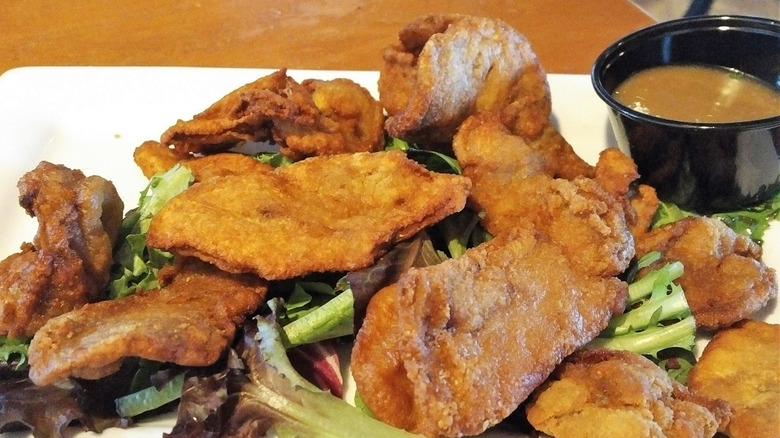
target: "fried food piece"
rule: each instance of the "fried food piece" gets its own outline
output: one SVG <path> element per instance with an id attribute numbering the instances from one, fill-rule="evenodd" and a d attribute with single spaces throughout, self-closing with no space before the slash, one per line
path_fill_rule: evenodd
<path id="1" fill-rule="evenodd" d="M 501 171 L 505 178 L 523 178 L 541 173 L 554 178 L 573 179 L 580 177 L 595 177 L 595 169 L 582 160 L 560 134 L 550 126 L 544 128 L 543 135 L 535 139 L 525 138 L 510 131 L 495 112 L 484 112 L 472 116 L 464 121 L 453 140 L 453 149 L 459 149 L 465 160 L 489 161 Z M 503 163 L 500 158 L 506 154 L 506 159 Z"/>
<path id="2" fill-rule="evenodd" d="M 664 255 L 658 264 L 676 260 L 683 262 L 686 271 L 678 280 L 684 291 L 689 305 L 699 327 L 714 329 L 726 327 L 753 314 L 764 307 L 768 301 L 777 296 L 778 289 L 775 271 L 761 261 L 762 248 L 748 237 L 737 234 L 718 219 L 703 217 L 689 217 L 658 228 L 640 237 L 637 241 L 637 254 L 642 255 L 655 250 L 659 251 Z M 652 265 L 646 269 L 651 269 L 657 265 Z"/>
<path id="3" fill-rule="evenodd" d="M 514 235 L 502 235 L 485 244 L 470 249 L 461 257 L 423 268 L 413 268 L 402 275 L 398 283 L 381 291 L 372 298 L 363 325 L 358 333 L 352 356 L 352 369 L 359 393 L 373 414 L 383 421 L 430 437 L 472 435 L 480 433 L 508 416 L 540 384 L 567 355 L 596 336 L 625 305 L 627 285 L 616 278 L 583 273 L 573 268 L 561 247 L 540 234 L 521 229 Z"/>
<path id="4" fill-rule="evenodd" d="M 459 162 L 465 171 L 479 167 L 479 172 L 473 172 L 472 179 L 475 183 L 484 178 L 494 178 L 496 183 L 509 184 L 513 180 L 526 178 L 540 174 L 549 175 L 551 171 L 550 164 L 545 157 L 539 154 L 520 137 L 512 134 L 501 122 L 496 113 L 483 113 L 468 118 L 461 126 L 453 141 L 453 150 Z"/>
<path id="5" fill-rule="evenodd" d="M 151 178 L 156 174 L 165 172 L 178 163 L 184 162 L 190 158 L 190 155 L 181 153 L 158 142 L 149 140 L 144 142 L 134 150 L 133 155 L 134 162 L 139 167 L 146 178 Z"/>
<path id="6" fill-rule="evenodd" d="M 631 222 L 631 231 L 636 241 L 640 239 L 642 235 L 650 231 L 653 221 L 654 216 L 659 207 L 660 203 L 656 190 L 651 186 L 644 184 L 639 184 L 629 197 L 629 201 L 631 205 L 630 211 L 633 211 L 633 219 Z"/>
<path id="7" fill-rule="evenodd" d="M 577 177 L 594 177 L 594 168 L 577 155 L 572 147 L 552 125 L 548 119 L 544 124 L 540 137 L 534 137 L 515 133 L 515 135 L 520 135 L 527 143 L 531 147 L 535 150 L 537 154 L 541 155 L 547 163 L 545 173 L 554 178 L 573 179 Z"/>
<path id="8" fill-rule="evenodd" d="M 20 205 L 39 222 L 37 233 L 32 243 L 22 244 L 21 251 L 0 262 L 0 334 L 11 338 L 30 337 L 49 319 L 97 299 L 109 279 L 113 247 L 122 218 L 124 206 L 112 183 L 98 176 L 85 177 L 82 172 L 44 161 L 21 178 L 18 184 Z"/>
<path id="9" fill-rule="evenodd" d="M 655 213 L 660 203 L 654 188 L 648 185 L 635 183 L 639 177 L 638 168 L 633 160 L 616 148 L 608 148 L 601 152 L 595 168 L 594 178 L 608 191 L 620 199 L 623 203 L 626 219 L 631 229 L 631 234 L 636 237 L 650 230 Z"/>
<path id="10" fill-rule="evenodd" d="M 287 119 L 304 118 L 312 121 L 315 117 L 305 91 L 301 86 L 286 74 L 286 70 L 282 69 L 237 88 L 188 121 L 179 120 L 162 134 L 160 142 L 165 145 L 171 145 L 181 154 L 201 153 L 206 154 L 224 151 L 242 142 L 253 141 L 263 141 L 271 137 L 269 117 L 282 117 Z M 309 113 L 299 114 L 308 108 Z"/>
<path id="11" fill-rule="evenodd" d="M 717 333 L 704 349 L 702 355 L 689 374 L 688 386 L 696 394 L 724 399 L 732 406 L 735 415 L 724 431 L 730 438 L 767 438 L 780 436 L 780 353 L 780 326 L 756 320 L 743 320 Z"/>
<path id="12" fill-rule="evenodd" d="M 312 127 L 280 120 L 274 120 L 274 137 L 279 141 L 281 152 L 287 156 L 297 159 L 313 156 L 381 150 L 384 143 L 384 113 L 381 104 L 364 88 L 349 79 L 339 78 L 331 80 L 306 79 L 301 84 L 311 95 L 311 99 L 321 115 L 316 126 Z"/>
<path id="13" fill-rule="evenodd" d="M 229 272 L 253 272 L 269 280 L 285 279 L 313 272 L 346 271 L 368 267 L 394 243 L 405 239 L 463 208 L 471 183 L 466 177 L 430 172 L 398 151 L 392 152 L 362 153 L 315 157 L 267 172 L 214 178 L 197 184 L 173 199 L 152 219 L 147 238 L 148 245 L 184 255 L 192 255 L 213 263 Z"/>
<path id="14" fill-rule="evenodd" d="M 251 275 L 238 275 L 225 273 L 203 262 L 188 260 L 166 272 L 161 271 L 162 289 L 139 292 L 127 298 L 89 304 L 50 320 L 38 331 L 29 348 L 30 369 L 29 376 L 34 383 L 41 386 L 52 384 L 69 377 L 97 379 L 116 372 L 124 358 L 132 356 L 162 362 L 170 362 L 185 366 L 206 366 L 215 362 L 233 339 L 236 326 L 262 303 L 267 289 L 267 283 Z"/>
<path id="15" fill-rule="evenodd" d="M 424 16 L 408 24 L 400 31 L 398 44 L 386 48 L 383 55 L 384 64 L 380 71 L 379 88 L 380 100 L 390 117 L 384 126 L 390 134 L 408 141 L 422 143 L 449 143 L 458 127 L 469 115 L 481 111 L 501 111 L 514 132 L 521 132 L 529 136 L 538 137 L 550 115 L 551 103 L 546 75 L 526 38 L 503 21 L 457 14 L 445 15 L 438 14 Z"/>
<path id="16" fill-rule="evenodd" d="M 272 170 L 272 167 L 244 154 L 227 152 L 210 155 L 195 157 L 189 155 L 176 153 L 178 152 L 155 141 L 146 141 L 136 148 L 133 155 L 135 162 L 147 178 L 151 178 L 154 174 L 165 172 L 178 163 L 187 166 L 192 171 L 195 181 L 201 181 L 209 178 L 230 175 L 252 172 L 263 172 Z"/>
<path id="17" fill-rule="evenodd" d="M 72 288 L 62 281 L 72 276 L 79 277 L 83 273 L 77 264 L 60 264 L 58 279 L 54 279 L 56 254 L 37 250 L 32 244 L 24 243 L 20 252 L 11 255 L 0 262 L 0 334 L 13 338 L 30 338 L 49 318 L 65 312 L 88 301 L 86 288 L 81 283 Z M 60 300 L 52 300 L 48 297 L 60 297 Z"/>
<path id="18" fill-rule="evenodd" d="M 571 181 L 552 177 L 546 173 L 545 159 L 519 137 L 511 134 L 494 115 L 486 113 L 468 118 L 453 141 L 453 149 L 465 175 L 471 179 L 473 184 L 468 203 L 474 210 L 484 212 L 483 225 L 493 235 L 510 234 L 519 227 L 529 227 L 544 233 L 561 246 L 571 261 L 584 272 L 615 275 L 625 270 L 634 253 L 633 240 L 627 229 L 622 197 L 628 189 L 626 176 L 613 180 L 610 194 L 597 179 L 578 177 Z M 608 171 L 601 169 L 602 179 L 607 179 Z"/>
<path id="19" fill-rule="evenodd" d="M 637 167 L 633 160 L 616 148 L 607 148 L 600 153 L 598 161 L 595 167 L 594 177 L 607 192 L 612 194 L 616 197 L 625 198 L 631 189 L 632 183 L 638 179 L 639 175 Z"/>
<path id="20" fill-rule="evenodd" d="M 682 385 L 670 379 L 666 373 L 648 359 L 632 352 L 598 349 L 577 352 L 570 356 L 555 372 L 551 378 L 535 391 L 526 407 L 527 419 L 538 430 L 557 438 L 600 437 L 630 438 L 637 437 L 711 438 L 717 432 L 719 425 L 728 423 L 731 412 L 726 402 L 692 394 Z"/>
<path id="21" fill-rule="evenodd" d="M 161 143 L 172 146 L 181 154 L 209 154 L 226 150 L 245 142 L 275 141 L 283 154 L 296 159 L 310 156 L 362 151 L 375 151 L 380 149 L 384 141 L 382 129 L 383 117 L 381 105 L 362 87 L 349 79 L 337 79 L 330 81 L 310 80 L 301 85 L 286 74 L 286 70 L 282 69 L 236 89 L 188 121 L 179 120 L 161 135 Z"/>

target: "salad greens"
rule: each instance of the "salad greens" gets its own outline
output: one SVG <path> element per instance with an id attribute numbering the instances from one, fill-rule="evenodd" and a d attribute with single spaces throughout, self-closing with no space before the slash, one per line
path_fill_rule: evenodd
<path id="1" fill-rule="evenodd" d="M 184 390 L 177 423 L 168 437 L 174 438 L 196 436 L 263 436 L 272 430 L 281 438 L 308 436 L 342 438 L 362 438 L 367 437 L 386 438 L 419 437 L 408 432 L 395 428 L 366 415 L 357 408 L 330 394 L 320 390 L 299 375 L 288 359 L 280 334 L 280 329 L 272 319 L 256 318 L 244 325 L 245 334 L 237 347 L 238 357 L 228 369 L 214 377 L 195 380 Z M 208 390 L 200 390 L 203 384 Z"/>
<path id="2" fill-rule="evenodd" d="M 28 355 L 29 341 L 25 339 L 8 338 L 4 336 L 0 336 L 0 363 L 10 367 L 11 371 L 19 371 L 28 367 Z"/>
<path id="3" fill-rule="evenodd" d="M 465 208 L 461 211 L 445 218 L 435 226 L 445 243 L 450 257 L 456 258 L 462 255 L 468 248 L 476 246 L 481 243 L 486 242 L 492 238 L 488 232 L 481 227 L 480 222 L 484 215 Z"/>
<path id="4" fill-rule="evenodd" d="M 129 418 L 156 409 L 180 398 L 184 381 L 185 373 L 180 373 L 159 388 L 151 386 L 115 399 L 116 411 L 120 417 Z"/>
<path id="5" fill-rule="evenodd" d="M 405 152 L 408 158 L 413 160 L 425 166 L 428 170 L 441 173 L 462 174 L 462 169 L 456 159 L 440 152 L 424 149 L 420 149 L 400 139 L 392 137 L 386 137 L 385 150 L 399 150 Z"/>
<path id="6" fill-rule="evenodd" d="M 764 203 L 740 210 L 714 213 L 709 216 L 718 218 L 736 232 L 749 237 L 757 243 L 762 245 L 764 236 L 772 222 L 780 218 L 780 192 Z M 696 213 L 684 210 L 672 203 L 661 202 L 653 220 L 653 227 L 656 228 L 683 218 L 696 215 Z"/>
<path id="7" fill-rule="evenodd" d="M 648 267 L 660 259 L 660 252 L 651 252 L 639 259 L 629 272 L 629 297 L 626 311 L 612 319 L 605 330 L 587 345 L 587 348 L 606 348 L 629 351 L 648 356 L 660 365 L 676 366 L 670 374 L 674 377 L 684 379 L 688 373 L 680 373 L 677 367 L 684 363 L 693 364 L 693 348 L 695 344 L 696 324 L 681 287 L 675 282 L 683 273 L 683 264 L 677 261 L 668 263 L 651 271 L 640 279 L 635 277 L 639 270 Z M 677 351 L 675 358 L 680 360 L 670 362 L 661 353 L 667 354 L 671 351 Z"/>
<path id="8" fill-rule="evenodd" d="M 354 300 L 351 290 L 346 290 L 315 309 L 288 323 L 282 327 L 282 340 L 285 347 L 289 348 L 300 345 L 317 342 L 322 340 L 336 338 L 353 334 L 354 308 Z M 267 303 L 278 313 L 284 305 L 279 298 L 274 298 Z"/>
<path id="9" fill-rule="evenodd" d="M 193 181 L 192 173 L 187 167 L 177 164 L 166 172 L 152 177 L 148 185 L 141 193 L 137 208 L 126 215 L 121 224 L 117 243 L 107 297 L 111 299 L 121 298 L 132 294 L 139 290 L 153 289 L 157 287 L 157 271 L 172 260 L 172 254 L 146 246 L 146 236 L 152 216 L 158 212 L 167 201 L 188 188 Z"/>
<path id="10" fill-rule="evenodd" d="M 0 429 L 4 432 L 12 430 L 8 426 L 24 425 L 31 429 L 34 437 L 53 437 L 72 436 L 64 433 L 67 426 L 76 420 L 86 429 L 99 434 L 108 427 L 125 427 L 129 424 L 124 419 L 103 417 L 87 407 L 94 401 L 77 382 L 70 382 L 66 384 L 41 387 L 36 386 L 25 376 L 0 379 Z"/>
<path id="11" fill-rule="evenodd" d="M 284 166 L 292 164 L 293 160 L 279 152 L 274 152 L 269 151 L 265 152 L 260 152 L 253 155 L 255 159 L 261 162 L 269 165 L 275 168 Z"/>

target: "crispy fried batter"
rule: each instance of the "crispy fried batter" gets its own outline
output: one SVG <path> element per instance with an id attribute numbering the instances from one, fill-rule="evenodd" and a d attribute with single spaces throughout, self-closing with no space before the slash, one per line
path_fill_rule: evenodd
<path id="1" fill-rule="evenodd" d="M 270 138 L 269 117 L 276 117 L 290 120 L 299 119 L 312 122 L 315 116 L 304 89 L 286 74 L 286 70 L 282 69 L 242 86 L 231 92 L 188 121 L 179 120 L 162 134 L 161 143 L 173 146 L 180 154 L 201 153 L 213 153 L 226 150 L 242 142 L 251 141 L 262 141 Z M 307 109 L 309 113 L 301 113 Z"/>
<path id="2" fill-rule="evenodd" d="M 85 177 L 82 172 L 42 161 L 35 169 L 25 174 L 19 181 L 20 203 L 30 215 L 38 219 L 38 230 L 32 244 L 22 244 L 22 252 L 11 255 L 0 263 L 0 334 L 12 337 L 31 337 L 48 319 L 95 300 L 108 281 L 112 257 L 112 250 L 122 218 L 124 206 L 112 183 L 98 176 Z"/>
<path id="3" fill-rule="evenodd" d="M 637 240 L 637 254 L 642 255 L 654 250 L 662 251 L 664 257 L 656 263 L 664 263 L 675 260 L 681 261 L 686 270 L 679 280 L 698 326 L 710 329 L 722 328 L 748 317 L 764 307 L 769 300 L 777 296 L 778 288 L 775 271 L 761 261 L 762 248 L 749 238 L 738 234 L 717 219 L 705 217 L 689 217 L 646 233 Z M 646 268 L 651 269 L 656 265 Z"/>
<path id="4" fill-rule="evenodd" d="M 616 196 L 622 201 L 627 221 L 631 228 L 631 234 L 636 237 L 649 231 L 656 211 L 660 202 L 657 197 L 655 189 L 650 186 L 636 183 L 639 177 L 638 169 L 633 160 L 616 148 L 608 148 L 600 153 L 595 169 L 594 177 L 607 191 Z"/>
<path id="5" fill-rule="evenodd" d="M 560 134 L 550 126 L 544 127 L 541 136 L 536 138 L 527 138 L 512 132 L 501 120 L 496 112 L 483 112 L 470 117 L 464 121 L 453 140 L 453 149 L 459 142 L 461 149 L 474 150 L 473 154 L 478 157 L 485 154 L 487 160 L 499 162 L 502 155 L 507 154 L 505 163 L 500 164 L 505 177 L 513 175 L 513 171 L 521 173 L 516 178 L 523 178 L 538 173 L 542 173 L 555 178 L 573 179 L 580 176 L 595 177 L 595 169 L 582 160 Z M 479 146 L 469 147 L 470 142 L 477 142 Z"/>
<path id="6" fill-rule="evenodd" d="M 625 198 L 629 193 L 632 183 L 638 179 L 639 175 L 637 167 L 633 160 L 616 148 L 607 148 L 600 153 L 595 169 L 594 177 L 606 191 L 620 198 Z"/>
<path id="7" fill-rule="evenodd" d="M 631 193 L 629 201 L 631 205 L 630 211 L 633 211 L 633 219 L 631 223 L 631 230 L 635 240 L 639 240 L 642 235 L 650 231 L 653 221 L 654 216 L 659 207 L 660 203 L 656 190 L 651 186 L 644 184 L 639 184 L 634 192 Z"/>
<path id="8" fill-rule="evenodd" d="M 559 438 L 598 437 L 602 438 L 663 437 L 686 438 L 709 438 L 715 435 L 720 424 L 727 424 L 730 417 L 730 410 L 726 402 L 692 394 L 682 385 L 670 379 L 666 373 L 648 359 L 631 352 L 601 349 L 578 352 L 569 357 L 555 372 L 551 378 L 535 391 L 526 407 L 527 419 L 537 430 Z"/>
<path id="9" fill-rule="evenodd" d="M 462 209 L 470 186 L 470 180 L 461 176 L 433 173 L 398 152 L 376 152 L 314 157 L 270 172 L 230 176 L 203 181 L 173 199 L 152 219 L 147 239 L 149 245 L 212 262 L 229 272 L 254 272 L 266 279 L 283 279 L 314 272 L 354 270 L 369 266 L 393 244 Z"/>
<path id="10" fill-rule="evenodd" d="M 630 183 L 638 176 L 626 157 L 607 153 L 595 180 L 578 176 L 572 181 L 554 178 L 544 172 L 546 159 L 518 136 L 511 135 L 496 116 L 484 113 L 466 120 L 452 145 L 466 176 L 474 181 L 469 203 L 485 213 L 484 225 L 497 239 L 466 252 L 465 256 L 426 268 L 409 270 L 396 285 L 386 289 L 373 298 L 353 351 L 352 368 L 359 390 L 370 410 L 383 421 L 430 436 L 456 436 L 479 433 L 509 415 L 565 356 L 597 335 L 615 313 L 623 312 L 626 284 L 614 277 L 624 271 L 635 252 L 623 210 Z"/>
<path id="11" fill-rule="evenodd" d="M 573 179 L 580 176 L 587 177 L 594 177 L 594 170 L 591 166 L 575 153 L 572 147 L 555 128 L 554 128 L 547 119 L 542 130 L 542 134 L 538 137 L 527 136 L 520 133 L 515 135 L 520 135 L 536 152 L 542 156 L 547 164 L 545 172 L 552 177 L 568 179 Z"/>
<path id="12" fill-rule="evenodd" d="M 627 230 L 622 197 L 627 190 L 628 177 L 617 171 L 624 181 L 611 181 L 611 194 L 595 179 L 578 177 L 571 181 L 553 178 L 545 172 L 545 159 L 519 137 L 511 134 L 491 113 L 468 118 L 453 141 L 453 148 L 466 176 L 474 182 L 468 201 L 475 210 L 484 212 L 483 225 L 493 235 L 507 234 L 519 227 L 531 227 L 548 235 L 563 248 L 570 260 L 583 270 L 608 275 L 616 275 L 624 270 L 634 253 L 633 241 Z M 602 179 L 608 179 L 605 161 L 600 172 Z M 621 160 L 611 159 L 607 161 L 623 164 Z"/>
<path id="13" fill-rule="evenodd" d="M 375 151 L 380 149 L 384 141 L 382 129 L 383 117 L 381 105 L 360 85 L 348 79 L 337 79 L 330 81 L 310 80 L 300 84 L 286 74 L 283 69 L 236 89 L 188 121 L 180 120 L 162 134 L 161 143 L 173 146 L 181 154 L 199 153 L 206 154 L 227 150 L 243 142 L 274 141 L 278 143 L 282 153 L 295 159 L 299 159 L 310 156 L 362 151 Z"/>
<path id="14" fill-rule="evenodd" d="M 185 165 L 192 171 L 195 181 L 200 181 L 214 177 L 245 173 L 270 171 L 272 167 L 244 154 L 227 152 L 197 157 L 178 153 L 173 149 L 167 147 L 155 141 L 146 141 L 135 149 L 133 156 L 136 163 L 147 178 L 151 178 L 154 174 L 165 172 L 178 163 Z"/>
<path id="15" fill-rule="evenodd" d="M 546 75 L 526 38 L 503 21 L 471 16 L 454 14 L 424 16 L 406 25 L 399 34 L 399 43 L 386 49 L 384 53 L 384 64 L 380 72 L 379 87 L 380 100 L 390 116 L 385 126 L 391 135 L 410 141 L 424 143 L 449 143 L 457 128 L 469 115 L 479 111 L 503 111 L 503 117 L 513 131 L 538 138 L 549 118 L 551 105 Z"/>
<path id="16" fill-rule="evenodd" d="M 312 101 L 321 115 L 316 126 L 304 126 L 282 120 L 274 120 L 274 135 L 278 142 L 282 153 L 295 159 L 312 156 L 380 150 L 384 142 L 384 114 L 381 104 L 364 88 L 349 79 L 339 78 L 330 81 L 310 79 L 303 81 L 302 85 L 311 95 Z"/>
<path id="17" fill-rule="evenodd" d="M 564 357 L 597 335 L 614 315 L 622 311 L 626 297 L 626 285 L 616 278 L 583 273 L 573 268 L 560 246 L 531 231 L 521 230 L 515 236 L 503 235 L 486 244 L 468 250 L 463 256 L 429 267 L 410 270 L 394 285 L 373 297 L 364 323 L 358 334 L 352 356 L 352 368 L 359 392 L 372 412 L 383 421 L 432 437 L 478 434 L 506 417 L 541 383 Z"/>
<path id="18" fill-rule="evenodd" d="M 721 398 L 729 402 L 734 410 L 735 416 L 723 431 L 732 438 L 772 438 L 780 436 L 780 352 L 780 325 L 754 320 L 743 320 L 729 328 L 718 332 L 705 348 L 699 360 L 689 375 L 688 385 L 693 392 L 704 396 Z"/>
<path id="19" fill-rule="evenodd" d="M 156 141 L 149 140 L 144 142 L 134 150 L 133 155 L 134 162 L 140 169 L 146 178 L 150 178 L 156 174 L 165 172 L 171 168 L 176 164 L 186 160 L 191 156 L 188 154 L 181 153 Z"/>
<path id="20" fill-rule="evenodd" d="M 236 325 L 261 304 L 267 289 L 267 283 L 251 275 L 227 274 L 199 261 L 188 261 L 175 268 L 175 273 L 161 274 L 163 282 L 170 276 L 170 283 L 157 290 L 141 292 L 127 298 L 89 304 L 48 321 L 34 337 L 29 348 L 30 380 L 41 386 L 52 384 L 68 377 L 96 379 L 116 372 L 125 357 L 132 356 L 163 362 L 171 362 L 187 366 L 206 366 L 216 361 L 234 337 Z"/>

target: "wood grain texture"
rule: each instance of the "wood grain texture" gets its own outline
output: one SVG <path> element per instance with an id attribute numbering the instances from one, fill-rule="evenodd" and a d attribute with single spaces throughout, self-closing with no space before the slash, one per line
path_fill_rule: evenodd
<path id="1" fill-rule="evenodd" d="M 38 65 L 103 65 L 252 67 L 357 70 L 377 70 L 380 64 L 382 48 L 394 42 L 401 26 L 422 14 L 437 12 L 454 12 L 502 18 L 528 37 L 549 73 L 588 73 L 595 58 L 609 44 L 623 35 L 654 22 L 651 18 L 627 0 L 453 0 L 449 1 L 383 0 L 83 0 L 76 2 L 52 2 L 44 0 L 4 0 L 0 5 L 0 72 L 16 67 Z"/>

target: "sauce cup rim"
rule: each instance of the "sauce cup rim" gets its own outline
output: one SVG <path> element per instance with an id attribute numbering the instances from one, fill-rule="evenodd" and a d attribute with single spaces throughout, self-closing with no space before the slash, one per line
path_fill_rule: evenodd
<path id="1" fill-rule="evenodd" d="M 736 15 L 717 15 L 713 16 L 699 16 L 666 21 L 640 29 L 621 38 L 610 45 L 600 54 L 594 63 L 591 72 L 591 82 L 597 95 L 613 110 L 632 120 L 646 122 L 668 128 L 702 130 L 752 130 L 767 129 L 780 126 L 780 115 L 767 118 L 734 122 L 713 123 L 687 122 L 654 116 L 633 109 L 616 100 L 603 84 L 602 74 L 613 60 L 629 49 L 641 46 L 643 40 L 669 35 L 706 30 L 717 30 L 744 29 L 755 32 L 766 32 L 774 34 L 780 39 L 780 21 L 768 18 Z M 773 84 L 777 90 L 780 84 Z M 659 64 L 659 66 L 672 64 Z"/>

